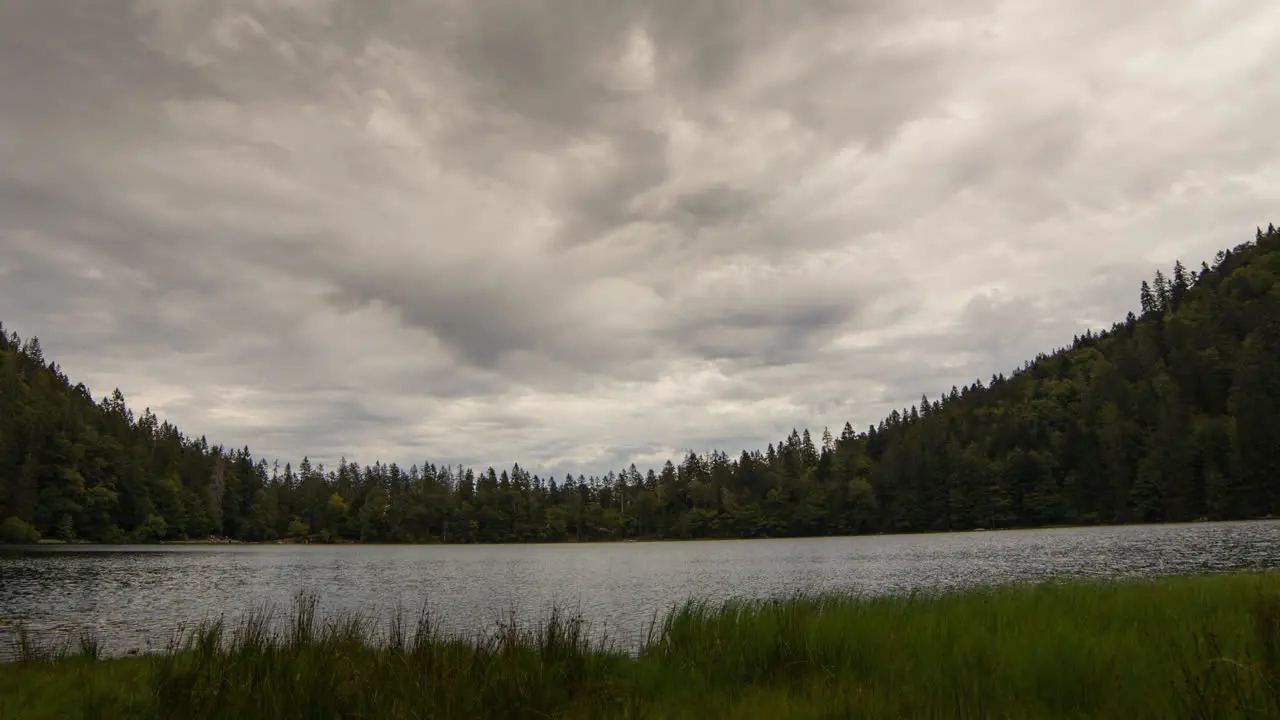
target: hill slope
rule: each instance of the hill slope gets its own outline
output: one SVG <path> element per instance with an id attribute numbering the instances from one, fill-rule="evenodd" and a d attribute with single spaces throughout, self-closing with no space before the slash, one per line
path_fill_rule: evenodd
<path id="1" fill-rule="evenodd" d="M 643 475 L 633 467 L 599 478 L 543 479 L 515 467 L 509 471 L 346 463 L 327 471 L 306 461 L 272 472 L 245 449 L 232 451 L 186 436 L 148 411 L 135 418 L 118 392 L 99 402 L 43 358 L 38 341 L 0 332 L 0 537 L 21 541 L 39 535 L 96 540 L 150 540 L 221 535 L 250 540 L 306 535 L 325 540 L 436 541 L 533 541 L 643 537 L 745 537 L 954 530 L 1021 526 L 1253 518 L 1280 511 L 1280 233 L 1272 228 L 1190 273 L 1181 264 L 1141 286 L 1142 313 L 1029 363 L 1009 377 L 997 376 L 898 412 L 860 434 L 847 425 L 840 437 L 815 442 L 798 431 L 762 452 L 687 457 Z"/>

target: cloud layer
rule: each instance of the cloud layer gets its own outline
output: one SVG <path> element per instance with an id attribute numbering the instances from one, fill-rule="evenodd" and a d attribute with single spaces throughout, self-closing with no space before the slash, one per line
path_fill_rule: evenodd
<path id="1" fill-rule="evenodd" d="M 1280 208 L 1280 98 L 1280 6 L 1266 0 L 1099 3 L 963 1 L 646 2 L 401 0 L 139 0 L 133 3 L 12 1 L 0 12 L 0 320 L 45 342 L 46 352 L 100 396 L 114 387 L 190 432 L 271 457 L 522 465 L 545 471 L 602 472 L 628 463 L 651 464 L 683 450 L 758 448 L 796 426 L 866 426 L 893 408 L 1009 368 L 1133 308 L 1138 280 L 1179 257 L 1191 265 L 1247 238 Z"/>

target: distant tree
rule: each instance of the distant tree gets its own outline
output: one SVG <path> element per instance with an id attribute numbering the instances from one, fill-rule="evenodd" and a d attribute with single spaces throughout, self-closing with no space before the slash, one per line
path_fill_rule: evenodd
<path id="1" fill-rule="evenodd" d="M 0 542 L 7 543 L 20 543 L 32 544 L 40 541 L 40 534 L 34 527 L 17 517 L 9 517 L 0 524 Z"/>
<path id="2" fill-rule="evenodd" d="M 1172 305 L 1176 307 L 1185 296 L 1190 287 L 1190 281 L 1187 273 L 1181 261 L 1176 261 L 1173 269 L 1172 280 L 1170 287 L 1170 298 Z"/>
<path id="3" fill-rule="evenodd" d="M 1157 305 L 1156 298 L 1148 282 L 1144 280 L 1141 284 L 1140 292 L 1141 310 L 1144 316 L 1157 311 Z"/>
<path id="4" fill-rule="evenodd" d="M 295 538 L 308 536 L 310 533 L 310 528 L 308 524 L 296 515 L 291 518 L 286 531 L 287 536 Z"/>
<path id="5" fill-rule="evenodd" d="M 146 517 L 143 523 L 136 528 L 133 534 L 135 540 L 142 542 L 161 540 L 166 538 L 168 531 L 168 527 L 165 520 L 162 516 L 155 514 L 151 514 Z"/>
<path id="6" fill-rule="evenodd" d="M 1155 297 L 1155 309 L 1159 312 L 1164 312 L 1171 309 L 1171 295 L 1170 284 L 1161 270 L 1157 270 L 1154 277 L 1153 286 Z"/>

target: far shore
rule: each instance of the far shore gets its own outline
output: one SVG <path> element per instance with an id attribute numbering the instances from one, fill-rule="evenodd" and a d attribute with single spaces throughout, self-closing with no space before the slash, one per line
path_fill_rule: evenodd
<path id="1" fill-rule="evenodd" d="M 38 548 L 79 546 L 90 547 L 133 547 L 246 545 L 261 546 L 288 545 L 422 547 L 545 545 L 578 545 L 640 543 L 720 542 L 754 540 L 811 540 L 818 539 L 963 535 L 971 533 L 999 533 L 1053 530 L 1079 530 L 1109 528 L 1185 526 L 1209 524 L 1234 524 L 1275 521 L 1270 515 L 1258 518 L 1242 520 L 1213 520 L 1202 518 L 1193 521 L 1173 522 L 1134 523 L 1114 525 L 1057 525 L 992 529 L 976 528 L 965 530 L 891 534 L 884 533 L 814 536 L 738 537 L 669 538 L 657 537 L 627 538 L 605 538 L 495 542 L 385 541 L 364 542 L 346 539 L 324 541 L 314 537 L 298 537 L 269 540 L 243 540 L 226 537 L 148 541 L 127 541 L 116 543 L 80 540 L 42 539 L 34 544 L 0 544 L 0 550 L 14 550 Z"/>

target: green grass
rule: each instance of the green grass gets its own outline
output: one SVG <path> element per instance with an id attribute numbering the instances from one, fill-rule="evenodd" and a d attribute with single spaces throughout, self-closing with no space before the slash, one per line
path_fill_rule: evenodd
<path id="1" fill-rule="evenodd" d="M 657 624 L 639 653 L 614 652 L 591 637 L 578 619 L 555 613 L 534 628 L 505 623 L 481 638 L 454 638 L 438 633 L 427 614 L 407 621 L 403 614 L 379 632 L 356 617 L 319 618 L 314 599 L 301 598 L 285 631 L 272 631 L 268 613 L 255 613 L 232 628 L 216 624 L 200 628 L 164 654 L 102 661 L 91 642 L 52 656 L 28 645 L 23 660 L 0 666 L 0 718 L 479 718 L 1044 718 L 1280 718 L 1280 573 L 1193 576 L 1117 582 L 1083 580 L 891 598 L 821 596 L 715 605 L 688 602 Z"/>

